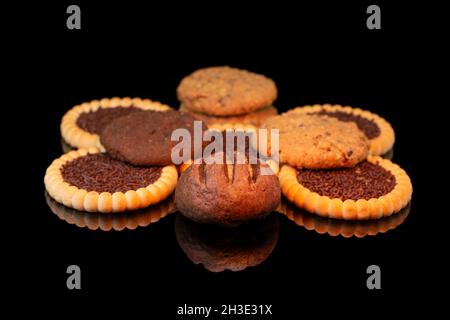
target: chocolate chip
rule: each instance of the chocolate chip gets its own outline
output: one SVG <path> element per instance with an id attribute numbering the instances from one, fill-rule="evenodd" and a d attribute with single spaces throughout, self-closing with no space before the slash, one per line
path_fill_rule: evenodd
<path id="1" fill-rule="evenodd" d="M 380 135 L 380 129 L 376 123 L 372 120 L 367 119 L 358 115 L 340 111 L 332 111 L 320 110 L 322 111 L 309 113 L 309 114 L 320 115 L 328 116 L 336 118 L 341 121 L 348 122 L 354 122 L 360 130 L 364 132 L 364 133 L 368 139 L 374 139 Z"/>
<path id="2" fill-rule="evenodd" d="M 303 186 L 323 196 L 327 196 L 331 198 L 338 198 L 344 201 L 348 199 L 352 200 L 378 198 L 392 191 L 396 184 L 396 179 L 390 172 L 378 165 L 364 161 L 352 168 L 348 168 L 328 170 L 300 170 L 297 179 Z"/>
<path id="3" fill-rule="evenodd" d="M 161 167 L 136 167 L 114 159 L 106 154 L 88 154 L 65 164 L 62 168 L 63 179 L 68 183 L 77 187 L 88 191 L 107 192 L 125 192 L 129 190 L 136 190 L 140 188 L 145 187 L 155 182 L 161 176 Z"/>
<path id="4" fill-rule="evenodd" d="M 130 107 L 99 108 L 97 111 L 83 112 L 77 119 L 77 125 L 82 129 L 90 133 L 99 134 L 111 121 L 115 119 L 129 114 L 138 111 L 142 110 L 132 106 Z"/>

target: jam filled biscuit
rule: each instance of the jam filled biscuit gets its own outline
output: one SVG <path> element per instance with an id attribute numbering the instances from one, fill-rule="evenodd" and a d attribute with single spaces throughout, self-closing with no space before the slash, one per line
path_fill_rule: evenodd
<path id="1" fill-rule="evenodd" d="M 351 168 L 345 168 L 330 170 L 312 170 L 304 169 L 298 170 L 286 165 L 281 168 L 279 175 L 282 191 L 289 201 L 309 212 L 325 217 L 340 219 L 351 220 L 377 219 L 388 216 L 399 211 L 408 204 L 412 195 L 412 184 L 406 172 L 397 165 L 386 159 L 376 156 L 369 156 L 366 160 Z"/>
<path id="2" fill-rule="evenodd" d="M 265 261 L 270 255 L 278 242 L 279 232 L 279 220 L 277 215 L 272 214 L 263 219 L 250 222 L 241 226 L 234 228 L 224 228 L 196 223 L 188 219 L 181 215 L 177 215 L 175 223 L 175 230 L 177 242 L 188 258 L 195 264 L 201 264 L 208 270 L 212 272 L 221 272 L 227 270 L 236 272 L 258 265 Z"/>
<path id="3" fill-rule="evenodd" d="M 366 137 L 357 127 L 354 123 L 343 122 L 333 118 L 307 115 L 298 113 L 290 113 L 274 117 L 265 122 L 261 128 L 274 129 L 279 129 L 279 158 L 281 163 L 285 163 L 298 168 L 321 169 L 343 167 L 351 167 L 363 160 L 367 157 L 369 149 L 369 143 Z M 267 150 L 263 150 L 259 149 L 260 153 L 267 154 Z"/>
<path id="4" fill-rule="evenodd" d="M 283 198 L 280 207 L 276 210 L 287 216 L 286 217 L 298 225 L 308 230 L 312 230 L 319 234 L 327 234 L 331 236 L 341 236 L 345 238 L 355 237 L 360 238 L 367 236 L 374 236 L 383 233 L 385 233 L 398 227 L 404 222 L 409 214 L 411 205 L 409 204 L 394 215 L 388 217 L 375 220 L 353 221 L 324 218 L 307 212 L 304 210 L 297 207 Z"/>
<path id="5" fill-rule="evenodd" d="M 277 89 L 275 83 L 270 79 L 258 74 L 244 70 L 224 66 L 222 67 L 211 67 L 198 70 L 183 79 L 180 83 L 177 89 L 178 98 L 184 107 L 193 112 L 215 116 L 235 116 L 255 111 L 271 105 L 277 96 Z"/>
<path id="6" fill-rule="evenodd" d="M 112 158 L 108 155 L 100 152 L 99 148 L 89 148 L 70 152 L 53 161 L 46 171 L 44 182 L 47 191 L 52 198 L 68 207 L 83 211 L 110 213 L 138 209 L 157 203 L 166 198 L 171 194 L 175 187 L 178 175 L 175 166 L 171 165 L 163 167 L 136 167 Z"/>
<path id="7" fill-rule="evenodd" d="M 157 222 L 169 214 L 175 211 L 174 201 L 171 197 L 157 204 L 149 206 L 149 207 L 129 212 L 124 212 L 105 214 L 93 212 L 80 211 L 72 208 L 66 207 L 53 200 L 46 191 L 45 195 L 47 204 L 52 212 L 59 218 L 69 224 L 74 225 L 80 228 L 87 228 L 91 230 L 112 231 L 110 230 L 120 231 L 128 229 L 129 230 L 133 230 L 139 227 L 144 227 Z"/>
<path id="8" fill-rule="evenodd" d="M 250 164 L 244 163 L 239 165 L 236 161 L 232 164 L 209 163 L 191 164 L 181 175 L 175 193 L 175 200 L 177 207 L 184 216 L 197 222 L 227 226 L 235 226 L 247 221 L 264 216 L 271 212 L 278 206 L 281 196 L 279 183 L 276 174 L 261 175 L 262 166 L 270 170 L 265 163 Z"/>
<path id="9" fill-rule="evenodd" d="M 104 128 L 113 120 L 137 111 L 144 110 L 148 110 L 163 111 L 171 108 L 158 102 L 154 102 L 148 99 L 133 98 L 105 98 L 100 100 L 94 100 L 74 107 L 63 116 L 60 127 L 62 136 L 66 143 L 75 148 L 101 147 L 99 139 L 99 135 Z"/>
<path id="10" fill-rule="evenodd" d="M 182 105 L 181 105 L 179 110 L 182 112 L 186 112 L 191 114 L 193 116 L 198 120 L 205 122 L 208 128 L 215 127 L 226 127 L 230 128 L 234 127 L 238 127 L 242 125 L 246 125 L 258 127 L 265 121 L 270 118 L 277 115 L 278 112 L 276 108 L 272 106 L 265 107 L 256 111 L 240 115 L 234 116 L 213 116 L 195 112 L 192 112 Z"/>
<path id="11" fill-rule="evenodd" d="M 115 158 L 137 166 L 167 165 L 172 164 L 171 153 L 173 147 L 180 141 L 172 141 L 171 136 L 175 129 L 185 129 L 189 131 L 191 138 L 191 155 L 194 155 L 194 118 L 187 114 L 172 110 L 161 112 L 149 110 L 131 114 L 114 120 L 104 129 L 100 135 L 100 141 L 108 153 Z M 202 126 L 202 133 L 205 128 Z"/>
<path id="12" fill-rule="evenodd" d="M 392 148 L 395 141 L 395 134 L 391 125 L 383 118 L 371 112 L 359 109 L 360 108 L 345 107 L 338 105 L 318 105 L 299 107 L 289 111 L 286 113 L 300 113 L 304 114 L 326 116 L 335 118 L 341 121 L 350 122 L 354 122 L 370 141 L 370 153 L 374 155 L 381 155 L 386 153 Z"/>

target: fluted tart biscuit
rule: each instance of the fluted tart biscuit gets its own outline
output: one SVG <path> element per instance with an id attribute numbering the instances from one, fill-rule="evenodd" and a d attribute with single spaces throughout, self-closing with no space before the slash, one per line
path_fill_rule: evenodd
<path id="1" fill-rule="evenodd" d="M 353 166 L 367 157 L 369 149 L 369 143 L 366 137 L 357 127 L 354 123 L 343 122 L 333 118 L 318 116 L 307 115 L 298 113 L 290 113 L 277 116 L 270 119 L 263 124 L 262 129 L 279 129 L 279 158 L 281 163 L 285 163 L 298 168 L 322 169 L 326 168 L 349 167 Z M 268 150 L 258 149 L 263 154 L 268 153 L 271 149 L 269 145 Z"/>
<path id="2" fill-rule="evenodd" d="M 77 105 L 72 108 L 63 116 L 60 128 L 63 139 L 71 146 L 77 148 L 101 147 L 99 139 L 99 134 L 109 123 L 115 119 L 140 110 L 152 110 L 159 111 L 170 110 L 169 106 L 148 99 L 134 98 L 104 98 L 100 100 L 95 100 Z"/>
<path id="3" fill-rule="evenodd" d="M 316 105 L 300 107 L 291 110 L 286 113 L 300 113 L 304 114 L 325 116 L 332 117 L 345 122 L 354 122 L 370 141 L 370 153 L 374 155 L 381 155 L 386 153 L 392 148 L 395 141 L 395 134 L 391 125 L 383 118 L 371 112 L 358 108 L 354 108 L 347 106 L 324 104 L 326 105 Z"/>
<path id="4" fill-rule="evenodd" d="M 175 187 L 178 177 L 176 168 L 172 165 L 161 167 L 137 167 L 115 159 L 95 148 L 88 148 L 70 152 L 53 161 L 46 171 L 44 182 L 49 195 L 58 202 L 81 211 L 110 213 L 138 209 L 157 203 L 166 198 L 171 194 Z"/>
<path id="5" fill-rule="evenodd" d="M 302 169 L 298 170 L 285 164 L 280 170 L 279 177 L 282 191 L 289 201 L 301 208 L 324 217 L 349 220 L 377 219 L 392 215 L 407 205 L 411 198 L 412 192 L 412 185 L 409 177 L 406 172 L 397 165 L 386 159 L 376 156 L 369 156 L 366 160 L 351 168 L 345 168 L 329 170 L 314 170 Z"/>

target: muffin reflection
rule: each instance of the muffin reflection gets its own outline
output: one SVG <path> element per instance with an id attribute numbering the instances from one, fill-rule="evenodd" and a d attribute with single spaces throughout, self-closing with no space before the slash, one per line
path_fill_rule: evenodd
<path id="1" fill-rule="evenodd" d="M 178 213 L 175 223 L 175 230 L 177 242 L 188 258 L 195 264 L 201 264 L 208 270 L 212 272 L 221 272 L 226 270 L 235 271 L 240 271 L 260 264 L 268 258 L 277 244 L 279 233 L 279 223 L 278 216 L 272 214 L 261 220 L 256 220 L 240 226 L 232 228 L 224 228 L 217 226 L 201 224 L 191 221 Z"/>
<path id="2" fill-rule="evenodd" d="M 117 231 L 121 231 L 125 229 L 133 230 L 139 227 L 144 227 L 156 222 L 175 210 L 173 199 L 171 197 L 162 202 L 146 208 L 138 210 L 119 213 L 104 214 L 87 212 L 81 211 L 63 206 L 55 201 L 45 192 L 46 201 L 51 211 L 62 220 L 81 228 L 87 228 L 91 230 L 96 230 L 109 231 L 113 230 Z"/>
<path id="3" fill-rule="evenodd" d="M 347 238 L 354 237 L 361 238 L 367 236 L 374 236 L 381 233 L 385 233 L 396 228 L 403 223 L 409 214 L 411 205 L 410 203 L 404 208 L 397 213 L 391 216 L 377 220 L 355 221 L 339 220 L 321 217 L 298 208 L 283 197 L 280 205 L 277 211 L 285 215 L 289 220 L 293 221 L 298 225 L 303 227 L 308 230 L 312 230 L 320 234 L 327 234 L 331 236 L 341 236 Z"/>

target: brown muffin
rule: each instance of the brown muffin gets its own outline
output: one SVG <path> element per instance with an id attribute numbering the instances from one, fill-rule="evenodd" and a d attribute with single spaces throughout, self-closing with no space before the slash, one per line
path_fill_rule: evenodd
<path id="1" fill-rule="evenodd" d="M 135 165 L 141 166 L 164 165 L 172 164 L 171 155 L 172 147 L 179 143 L 176 141 L 171 141 L 172 132 L 176 129 L 182 128 L 186 129 L 190 132 L 192 137 L 194 133 L 194 118 L 190 115 L 173 110 L 165 111 L 143 111 L 129 114 L 123 117 L 115 119 L 101 132 L 100 137 L 101 143 L 109 154 L 116 159 Z M 194 155 L 194 145 L 192 140 L 192 146 L 191 155 Z"/>
<path id="2" fill-rule="evenodd" d="M 247 224 L 234 228 L 223 228 L 196 223 L 180 215 L 176 215 L 175 228 L 176 238 L 178 243 L 188 258 L 195 264 L 201 264 L 208 270 L 212 272 L 221 272 L 227 270 L 236 271 L 240 271 L 253 266 L 259 265 L 268 258 L 277 244 L 279 233 L 279 220 L 277 215 L 273 214 L 264 219 L 253 221 Z"/>
<path id="3" fill-rule="evenodd" d="M 206 126 L 221 125 L 229 124 L 231 125 L 235 124 L 252 125 L 258 127 L 265 121 L 270 118 L 277 115 L 278 113 L 277 109 L 273 106 L 267 106 L 252 112 L 240 115 L 232 116 L 213 116 L 201 113 L 193 112 L 188 109 L 183 105 L 181 105 L 179 111 L 189 113 L 198 120 L 205 122 Z"/>
<path id="4" fill-rule="evenodd" d="M 224 66 L 220 67 L 211 67 L 198 70 L 183 79 L 177 89 L 178 98 L 185 107 L 191 111 L 210 115 L 221 116 L 227 116 L 238 115 L 254 111 L 271 105 L 277 96 L 277 91 L 275 83 L 270 79 L 258 74 L 244 70 Z"/>
<path id="5" fill-rule="evenodd" d="M 183 215 L 197 222 L 227 226 L 235 226 L 247 221 L 264 216 L 274 210 L 280 202 L 280 187 L 276 175 L 260 175 L 262 167 L 268 165 L 260 163 L 252 165 L 247 163 L 238 165 L 235 160 L 235 164 L 194 164 L 182 173 L 175 192 L 175 199 L 177 207 Z"/>

